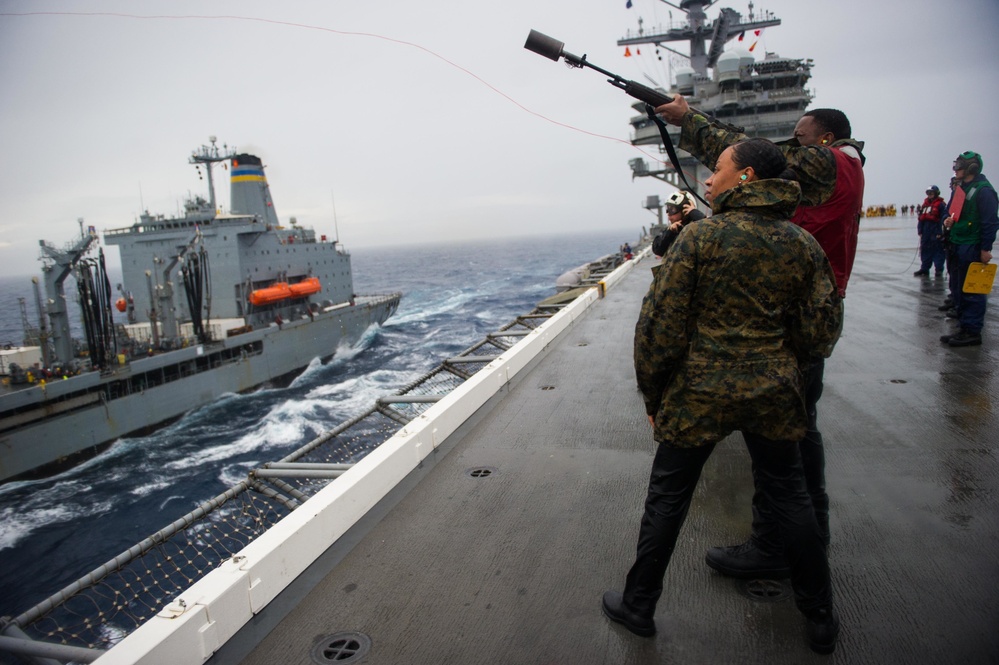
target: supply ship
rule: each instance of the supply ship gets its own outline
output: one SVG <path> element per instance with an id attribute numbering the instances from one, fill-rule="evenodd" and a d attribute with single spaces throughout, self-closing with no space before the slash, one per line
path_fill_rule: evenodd
<path id="1" fill-rule="evenodd" d="M 648 45 L 683 56 L 689 64 L 675 69 L 675 80 L 665 92 L 671 96 L 682 94 L 692 106 L 727 124 L 741 128 L 750 136 L 779 140 L 792 138 L 795 125 L 814 97 L 807 87 L 813 64 L 811 59 L 781 57 L 775 53 L 766 53 L 761 61 L 748 49 L 756 46 L 760 30 L 781 25 L 781 20 L 770 12 L 754 13 L 754 4 L 750 1 L 747 17 L 732 8 L 721 8 L 715 20 L 709 21 L 705 9 L 715 4 L 715 0 L 682 0 L 677 7 L 686 13 L 688 21 L 646 30 L 640 18 L 638 30 L 627 32 L 616 44 L 632 48 Z M 632 105 L 640 113 L 631 119 L 633 145 L 663 145 L 657 126 L 649 119 L 643 101 Z M 679 188 L 683 185 L 668 160 L 662 165 L 650 166 L 644 158 L 633 158 L 629 163 L 634 177 L 655 177 Z M 681 165 L 689 183 L 703 196 L 703 183 L 710 175 L 709 171 L 686 152 L 677 150 Z M 679 143 L 680 127 L 667 127 L 674 146 Z M 688 43 L 688 53 L 680 53 L 667 44 Z M 741 37 L 739 44 L 748 44 L 749 48 L 741 46 L 725 51 L 726 44 Z"/>
<path id="2" fill-rule="evenodd" d="M 240 392 L 296 374 L 316 358 L 330 359 L 339 345 L 355 342 L 370 326 L 382 324 L 396 309 L 401 295 L 361 296 L 354 294 L 350 254 L 339 245 L 290 219 L 288 226 L 279 223 L 260 157 L 217 146 L 214 139 L 193 153 L 189 162 L 208 173 L 208 199 L 197 195 L 185 202 L 183 216 L 171 218 L 144 212 L 133 225 L 104 231 L 103 244 L 119 248 L 123 279 L 113 293 L 97 231 L 80 223 L 80 236 L 63 249 L 41 240 L 45 297 L 43 305 L 39 282 L 33 279 L 40 321 L 37 328 L 26 325 L 26 346 L 3 351 L 4 384 L 0 399 L 0 482 L 65 466 L 126 435 L 146 432 L 226 393 Z M 65 281 L 74 276 L 86 342 L 72 339 Z M 217 209 L 212 171 L 221 162 L 230 170 L 230 211 L 222 215 Z"/>

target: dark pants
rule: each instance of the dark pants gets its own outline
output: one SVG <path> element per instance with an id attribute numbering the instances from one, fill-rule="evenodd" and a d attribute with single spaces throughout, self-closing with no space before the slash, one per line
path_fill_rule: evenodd
<path id="1" fill-rule="evenodd" d="M 806 414 L 808 421 L 806 435 L 798 444 L 807 489 L 818 525 L 820 535 L 824 543 L 828 544 L 830 539 L 829 524 L 829 499 L 825 485 L 825 462 L 822 435 L 817 429 L 817 404 L 823 392 L 824 358 L 807 367 L 804 373 Z M 775 554 L 781 551 L 782 544 L 776 521 L 767 504 L 765 496 L 760 490 L 760 479 L 754 462 L 753 473 L 756 489 L 752 502 L 753 517 L 752 538 L 757 547 L 767 553 Z"/>
<path id="2" fill-rule="evenodd" d="M 943 272 L 945 255 L 942 238 L 940 237 L 942 232 L 940 224 L 929 222 L 919 222 L 920 242 L 921 272 L 928 272 L 932 264 L 937 273 Z"/>
<path id="3" fill-rule="evenodd" d="M 984 323 L 987 304 L 987 294 L 979 294 L 963 293 L 963 286 L 971 263 L 981 261 L 981 245 L 968 245 L 952 244 L 949 248 L 949 263 L 950 277 L 949 284 L 954 305 L 958 313 L 958 320 L 962 328 L 974 333 L 981 333 Z"/>
<path id="4" fill-rule="evenodd" d="M 957 268 L 957 259 L 953 244 L 945 240 L 944 245 L 946 266 L 948 274 L 948 294 L 952 303 L 956 302 L 961 287 L 959 285 L 956 293 L 955 287 Z"/>
<path id="5" fill-rule="evenodd" d="M 793 442 L 775 442 L 756 435 L 745 434 L 746 444 L 759 478 L 759 487 L 770 506 L 784 545 L 784 552 L 792 571 L 792 583 L 798 608 L 803 612 L 830 607 L 832 600 L 829 569 L 824 546 L 819 535 L 810 499 L 805 487 L 797 444 Z M 641 522 L 636 559 L 627 576 L 623 598 L 625 606 L 634 612 L 652 618 L 663 589 L 663 579 L 684 521 L 703 466 L 714 448 L 713 444 L 695 448 L 674 448 L 660 442 L 653 464 L 643 518 Z"/>

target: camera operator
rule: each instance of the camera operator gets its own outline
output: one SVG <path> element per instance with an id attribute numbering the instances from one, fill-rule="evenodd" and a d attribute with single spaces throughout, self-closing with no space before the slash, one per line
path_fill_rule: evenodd
<path id="1" fill-rule="evenodd" d="M 677 191 L 670 195 L 666 202 L 666 209 L 669 226 L 653 240 L 652 251 L 658 257 L 664 256 L 684 226 L 692 222 L 705 218 L 705 214 L 697 210 L 695 200 L 688 191 Z"/>

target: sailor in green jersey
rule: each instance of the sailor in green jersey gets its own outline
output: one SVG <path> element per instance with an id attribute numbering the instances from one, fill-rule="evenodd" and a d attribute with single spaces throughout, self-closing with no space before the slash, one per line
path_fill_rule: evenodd
<path id="1" fill-rule="evenodd" d="M 964 196 L 964 202 L 959 211 L 952 197 L 943 226 L 949 230 L 950 276 L 950 289 L 960 328 L 956 333 L 942 336 L 941 341 L 952 347 L 980 345 L 987 303 L 987 294 L 963 293 L 963 287 L 970 265 L 975 262 L 988 263 L 992 260 L 992 249 L 999 226 L 999 199 L 995 189 L 982 173 L 983 160 L 980 154 L 969 150 L 958 156 L 953 165 L 958 185 Z"/>

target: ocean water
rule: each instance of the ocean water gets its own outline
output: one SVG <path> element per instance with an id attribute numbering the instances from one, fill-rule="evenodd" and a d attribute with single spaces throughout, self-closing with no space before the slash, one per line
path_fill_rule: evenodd
<path id="1" fill-rule="evenodd" d="M 333 360 L 325 365 L 315 361 L 287 387 L 264 386 L 249 394 L 231 394 L 191 412 L 150 436 L 120 439 L 101 455 L 59 475 L 42 480 L 8 483 L 0 486 L 0 616 L 16 616 L 244 478 L 249 469 L 280 458 L 372 405 L 376 397 L 400 388 L 553 294 L 555 281 L 562 272 L 614 251 L 625 241 L 635 243 L 640 229 L 573 235 L 420 246 L 354 250 L 351 257 L 357 294 L 403 292 L 399 311 L 381 327 L 370 329 L 356 345 L 338 349 Z M 0 343 L 19 343 L 23 335 L 18 297 L 25 298 L 30 324 L 38 325 L 29 278 L 0 278 Z"/>

